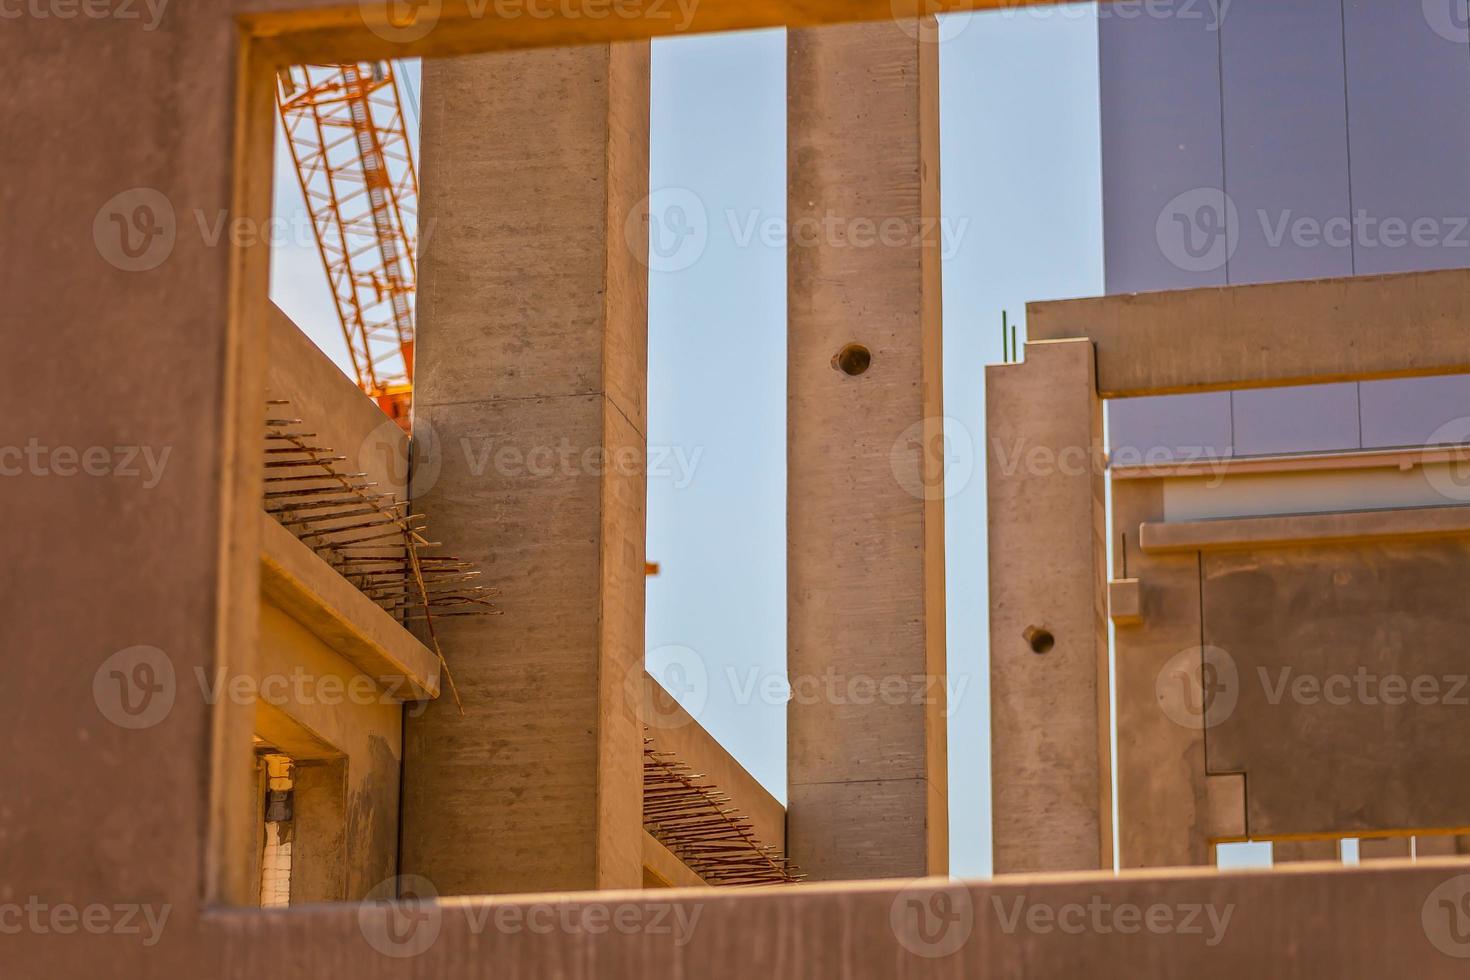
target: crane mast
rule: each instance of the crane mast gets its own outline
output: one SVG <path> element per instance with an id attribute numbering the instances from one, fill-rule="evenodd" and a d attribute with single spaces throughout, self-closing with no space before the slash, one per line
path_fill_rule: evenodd
<path id="1" fill-rule="evenodd" d="M 392 61 L 331 65 L 297 65 L 278 74 L 278 108 L 357 381 L 389 416 L 408 429 L 414 364 L 414 309 L 418 182 L 397 79 Z"/>

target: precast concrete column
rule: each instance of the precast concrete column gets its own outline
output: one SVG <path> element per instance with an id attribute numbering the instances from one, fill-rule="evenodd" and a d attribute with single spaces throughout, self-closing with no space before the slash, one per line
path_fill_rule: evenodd
<path id="1" fill-rule="evenodd" d="M 406 726 L 402 871 L 426 877 L 440 894 L 520 893 L 641 886 L 641 734 L 635 702 L 641 689 L 644 613 L 647 268 L 644 211 L 648 192 L 649 50 L 646 42 L 429 61 L 423 67 L 421 236 L 413 497 L 447 552 L 480 563 L 487 583 L 503 590 L 501 616 L 439 620 L 437 630 L 465 708 L 461 717 L 449 692 Z"/>
<path id="2" fill-rule="evenodd" d="M 883 23 L 790 31 L 788 43 L 788 668 L 794 693 L 788 709 L 788 850 L 801 869 L 817 880 L 923 876 L 948 872 L 945 706 L 944 473 L 939 223 L 938 58 L 932 22 Z"/>

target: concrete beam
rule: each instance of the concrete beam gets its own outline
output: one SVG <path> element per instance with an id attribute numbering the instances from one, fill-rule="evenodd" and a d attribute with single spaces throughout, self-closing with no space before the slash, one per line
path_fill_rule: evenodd
<path id="1" fill-rule="evenodd" d="M 1272 858 L 1275 865 L 1309 862 L 1340 862 L 1340 842 L 1335 839 L 1304 839 L 1302 840 L 1277 840 L 1272 843 Z"/>
<path id="2" fill-rule="evenodd" d="M 145 948 L 140 934 L 68 935 L 27 931 L 7 939 L 7 967 L 20 976 L 82 976 L 76 966 L 106 966 L 109 977 L 194 976 L 200 962 L 218 962 L 217 976 L 316 980 L 325 975 L 384 980 L 418 977 L 459 980 L 498 975 L 620 978 L 682 976 L 726 980 L 761 977 L 934 978 L 1009 976 L 1272 976 L 1286 980 L 1463 977 L 1468 944 L 1457 908 L 1467 892 L 1466 865 L 1459 859 L 1427 862 L 1384 861 L 1353 868 L 1312 865 L 1224 874 L 1207 871 L 1016 877 L 984 882 L 847 883 L 776 889 L 689 889 L 440 900 L 419 904 L 322 905 L 274 912 L 213 910 L 169 918 L 161 943 Z"/>
<path id="3" fill-rule="evenodd" d="M 1163 481 L 1129 480 L 1112 484 L 1113 523 L 1117 536 L 1113 557 L 1113 574 L 1139 580 L 1140 622 L 1115 627 L 1114 639 L 1119 865 L 1125 869 L 1213 864 L 1212 841 L 1240 839 L 1247 833 L 1245 780 L 1240 775 L 1207 777 L 1205 747 L 1207 711 L 1201 710 L 1202 684 L 1200 561 L 1198 554 L 1151 554 L 1139 548 L 1138 525 L 1163 519 Z"/>
<path id="4" fill-rule="evenodd" d="M 1071 0 L 697 0 L 647 0 L 612 5 L 605 0 L 565 0 L 543 7 L 509 1 L 488 7 L 483 0 L 445 0 L 400 8 L 375 5 L 345 5 L 337 0 L 235 0 L 244 26 L 279 63 L 461 55 L 483 52 L 606 43 L 722 31 L 910 20 L 926 15 L 1053 5 Z"/>
<path id="5" fill-rule="evenodd" d="M 344 471 L 366 473 L 366 480 L 376 484 L 375 491 L 406 498 L 408 487 L 408 437 L 313 341 L 274 304 L 268 304 L 266 315 L 267 364 L 265 400 L 284 400 L 290 404 L 261 410 L 273 418 L 301 418 L 303 423 L 295 429 L 314 433 L 313 445 L 333 449 L 333 454 L 346 456 Z"/>
<path id="6" fill-rule="evenodd" d="M 1102 408 L 1094 387 L 1093 346 L 1085 340 L 1027 344 L 1024 363 L 989 367 L 986 374 L 993 840 L 996 873 L 1100 869 L 1112 866 L 1106 558 L 1103 474 Z"/>
<path id="7" fill-rule="evenodd" d="M 939 212 L 938 61 L 936 45 L 921 41 L 916 22 L 908 31 L 889 23 L 791 32 L 788 43 L 788 200 L 791 231 L 788 259 L 788 668 L 795 690 L 861 690 L 851 685 L 871 685 L 874 695 L 797 697 L 788 707 L 788 848 L 791 858 L 815 880 L 938 875 L 947 871 L 943 483 L 940 303 L 940 253 L 934 233 Z M 863 223 L 902 232 L 858 245 Z"/>
<path id="8" fill-rule="evenodd" d="M 1359 861 L 1364 862 L 1372 862 L 1408 859 L 1411 855 L 1413 838 L 1409 836 L 1393 836 L 1395 837 L 1360 838 L 1359 843 Z"/>
<path id="9" fill-rule="evenodd" d="M 1359 544 L 1397 540 L 1434 540 L 1470 536 L 1470 506 L 1436 507 L 1294 515 L 1275 517 L 1228 518 L 1181 522 L 1146 522 L 1138 528 L 1141 550 L 1155 554 L 1332 544 L 1351 542 Z"/>
<path id="10" fill-rule="evenodd" d="M 742 813 L 761 842 L 786 851 L 786 811 L 780 802 L 773 796 L 650 675 L 644 672 L 643 681 L 645 693 L 643 719 L 652 748 L 656 751 L 670 754 L 701 776 L 701 782 L 711 783 L 729 799 L 729 805 Z"/>
<path id="11" fill-rule="evenodd" d="M 1088 337 L 1097 347 L 1098 390 L 1107 399 L 1187 392 L 1381 379 L 1470 372 L 1470 269 L 1149 293 L 1028 304 L 1027 331 L 1033 341 Z"/>
<path id="12" fill-rule="evenodd" d="M 412 701 L 436 698 L 440 692 L 440 664 L 436 655 L 379 606 L 351 584 L 272 517 L 262 513 L 261 581 L 263 598 L 291 616 L 343 658 L 377 683 L 390 701 Z"/>
<path id="13" fill-rule="evenodd" d="M 486 582 L 502 589 L 504 616 L 440 621 L 438 632 L 465 705 L 462 717 L 449 697 L 407 724 L 402 868 L 431 880 L 443 895 L 636 887 L 642 882 L 642 740 L 635 702 L 643 657 L 647 274 L 640 216 L 648 194 L 649 47 L 635 43 L 425 63 L 423 89 L 423 167 L 420 218 L 429 228 L 420 263 L 413 496 L 437 537 L 486 570 Z"/>
<path id="14" fill-rule="evenodd" d="M 661 842 L 645 831 L 643 835 L 643 867 L 645 888 L 704 888 L 711 887 Z"/>

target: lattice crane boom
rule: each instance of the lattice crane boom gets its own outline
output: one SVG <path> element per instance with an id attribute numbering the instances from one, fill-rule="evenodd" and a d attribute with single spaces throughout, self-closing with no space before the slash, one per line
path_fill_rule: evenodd
<path id="1" fill-rule="evenodd" d="M 338 65 L 297 65 L 280 73 L 277 93 L 280 115 L 358 383 L 391 416 L 407 427 L 413 377 L 415 268 L 418 184 L 397 78 L 391 61 Z"/>

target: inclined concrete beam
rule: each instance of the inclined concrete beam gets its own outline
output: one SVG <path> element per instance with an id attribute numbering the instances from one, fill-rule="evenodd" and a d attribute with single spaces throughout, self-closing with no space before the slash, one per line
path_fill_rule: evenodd
<path id="1" fill-rule="evenodd" d="M 378 493 L 393 493 L 396 499 L 408 498 L 408 437 L 313 341 L 274 304 L 268 304 L 266 312 L 267 354 L 266 390 L 260 409 L 265 418 L 302 420 L 289 431 L 313 433 L 312 445 L 332 450 L 331 455 L 344 455 L 343 472 L 362 472 Z M 266 408 L 265 399 L 289 402 Z"/>
<path id="2" fill-rule="evenodd" d="M 431 880 L 442 895 L 636 887 L 642 882 L 642 739 L 636 711 L 643 652 L 647 274 L 638 211 L 647 204 L 649 86 L 648 46 L 590 47 L 425 63 L 423 88 L 423 169 L 419 219 L 431 228 L 421 255 L 415 403 L 414 508 L 426 514 L 434 536 L 485 570 L 485 582 L 503 590 L 502 616 L 439 620 L 436 628 L 465 709 L 462 717 L 449 695 L 407 724 L 402 869 Z"/>
<path id="3" fill-rule="evenodd" d="M 1104 399 L 1188 392 L 1367 380 L 1470 372 L 1470 335 L 1463 327 L 1470 318 L 1470 269 L 1134 294 L 1028 304 L 1027 334 L 1033 341 L 1088 337 L 1097 347 L 1098 389 Z"/>
<path id="4" fill-rule="evenodd" d="M 645 694 L 642 714 L 647 738 L 655 751 L 672 755 L 729 798 L 728 805 L 740 811 L 760 841 L 786 852 L 786 809 L 771 794 L 650 675 L 644 671 L 643 679 Z"/>
<path id="5" fill-rule="evenodd" d="M 788 669 L 794 690 L 818 693 L 793 699 L 788 708 L 788 848 L 791 858 L 815 880 L 942 874 L 948 867 L 944 686 L 945 667 L 943 460 L 930 448 L 943 436 L 939 251 L 934 219 L 939 215 L 938 66 L 936 45 L 920 40 L 917 25 L 884 24 L 791 31 L 788 42 L 788 493 Z M 859 242 L 864 223 L 876 228 L 900 226 L 901 234 Z M 873 685 L 873 697 L 848 696 L 853 684 Z M 877 687 L 896 682 L 904 691 L 877 698 Z"/>
<path id="6" fill-rule="evenodd" d="M 643 856 L 644 888 L 706 888 L 711 887 L 661 842 L 645 831 L 643 835 Z"/>
<path id="7" fill-rule="evenodd" d="M 1102 407 L 1095 390 L 1092 344 L 1084 340 L 1027 343 L 1024 363 L 986 368 L 993 842 L 996 873 L 1100 869 L 1112 866 L 1105 521 L 1103 479 Z"/>

